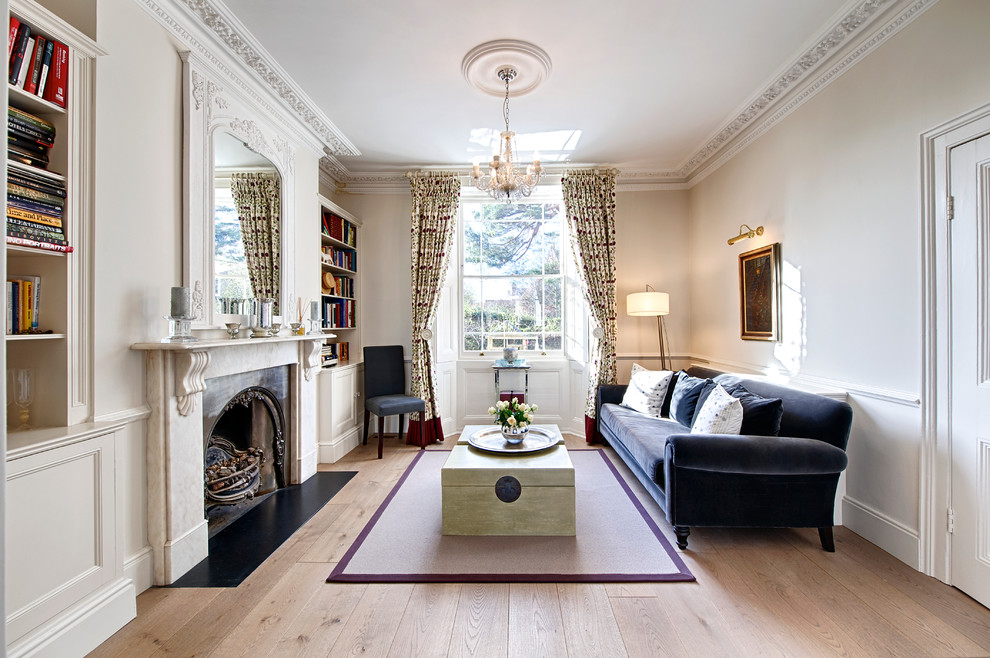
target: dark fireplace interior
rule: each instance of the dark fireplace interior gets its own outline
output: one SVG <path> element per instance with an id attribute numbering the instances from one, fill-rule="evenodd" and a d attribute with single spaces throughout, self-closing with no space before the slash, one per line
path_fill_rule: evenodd
<path id="1" fill-rule="evenodd" d="M 286 486 L 288 457 L 286 453 L 286 440 L 289 433 L 284 409 L 288 408 L 288 368 L 279 367 L 211 379 L 204 394 L 204 493 L 205 509 L 211 537 L 278 489 Z"/>

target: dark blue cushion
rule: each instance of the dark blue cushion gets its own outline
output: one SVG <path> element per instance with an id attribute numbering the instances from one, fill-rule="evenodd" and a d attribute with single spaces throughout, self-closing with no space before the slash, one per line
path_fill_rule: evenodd
<path id="1" fill-rule="evenodd" d="M 687 428 L 691 427 L 699 397 L 702 391 L 712 380 L 692 377 L 682 370 L 678 375 L 670 406 L 670 417 Z"/>
<path id="2" fill-rule="evenodd" d="M 783 412 L 782 402 L 781 398 L 769 398 L 758 395 L 749 391 L 740 384 L 723 385 L 727 392 L 735 398 L 739 399 L 743 408 L 743 420 L 740 433 L 744 435 L 778 436 Z"/>
<path id="3" fill-rule="evenodd" d="M 404 395 L 382 395 L 365 400 L 365 408 L 377 416 L 384 417 L 400 414 L 405 414 L 417 411 L 425 411 L 425 404 L 424 400 L 410 396 Z"/>

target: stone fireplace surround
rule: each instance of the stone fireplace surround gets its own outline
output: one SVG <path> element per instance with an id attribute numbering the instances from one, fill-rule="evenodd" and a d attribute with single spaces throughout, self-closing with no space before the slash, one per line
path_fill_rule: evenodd
<path id="1" fill-rule="evenodd" d="M 138 343 L 131 348 L 145 351 L 147 397 L 151 412 L 148 422 L 147 453 L 148 485 L 148 539 L 154 555 L 154 582 L 158 586 L 171 584 L 208 555 L 208 528 L 204 510 L 204 433 L 203 398 L 210 379 L 286 365 L 289 369 L 289 404 L 284 410 L 290 432 L 286 438 L 289 484 L 299 484 L 314 474 L 317 468 L 316 375 L 320 368 L 321 335 L 307 335 L 259 339 L 207 340 L 185 343 Z"/>

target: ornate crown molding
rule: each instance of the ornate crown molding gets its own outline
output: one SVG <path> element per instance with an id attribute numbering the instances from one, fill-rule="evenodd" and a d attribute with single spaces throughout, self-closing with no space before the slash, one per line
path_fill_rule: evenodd
<path id="1" fill-rule="evenodd" d="M 321 150 L 337 155 L 356 156 L 361 153 L 300 88 L 236 17 L 220 2 L 212 0 L 138 0 L 140 4 L 196 54 L 234 82 L 240 91 L 277 119 L 289 125 L 287 114 L 297 121 L 306 132 L 309 140 L 319 142 Z M 255 89 L 257 83 L 234 70 L 225 59 L 217 55 L 218 44 L 229 58 L 263 83 L 268 93 L 279 105 L 278 109 Z"/>

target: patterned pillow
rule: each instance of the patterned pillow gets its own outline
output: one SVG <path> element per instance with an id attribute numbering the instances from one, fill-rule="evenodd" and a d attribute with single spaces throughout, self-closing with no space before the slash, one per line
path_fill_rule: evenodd
<path id="1" fill-rule="evenodd" d="M 682 370 L 678 375 L 670 404 L 670 417 L 686 427 L 691 427 L 699 395 L 705 386 L 712 380 L 692 377 Z"/>
<path id="2" fill-rule="evenodd" d="M 622 400 L 622 405 L 650 416 L 660 417 L 662 405 L 673 373 L 669 371 L 651 371 L 637 364 L 633 364 L 631 379 Z"/>
<path id="3" fill-rule="evenodd" d="M 741 402 L 736 398 L 732 397 L 721 385 L 716 385 L 696 414 L 690 433 L 738 434 L 743 422 L 743 411 Z"/>

